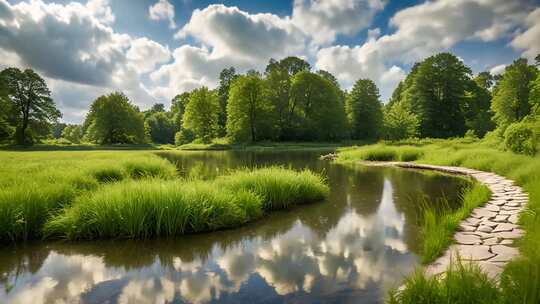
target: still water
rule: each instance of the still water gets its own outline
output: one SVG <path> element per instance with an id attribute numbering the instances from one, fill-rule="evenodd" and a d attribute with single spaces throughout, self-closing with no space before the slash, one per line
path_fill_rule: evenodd
<path id="1" fill-rule="evenodd" d="M 53 242 L 4 247 L 0 249 L 0 303 L 304 303 L 381 303 L 388 288 L 394 287 L 417 266 L 421 240 L 417 223 L 418 201 L 427 199 L 434 202 L 444 197 L 454 204 L 458 201 L 456 195 L 465 184 L 463 180 L 439 174 L 427 174 L 409 170 L 385 168 L 345 167 L 318 160 L 321 151 L 301 152 L 189 152 L 173 155 L 161 154 L 176 164 L 181 175 L 209 178 L 225 173 L 232 168 L 261 166 L 279 164 L 294 168 L 308 168 L 326 175 L 331 188 L 330 196 L 326 201 L 297 207 L 291 210 L 274 213 L 263 219 L 237 229 L 187 236 L 174 239 L 146 241 Z"/>

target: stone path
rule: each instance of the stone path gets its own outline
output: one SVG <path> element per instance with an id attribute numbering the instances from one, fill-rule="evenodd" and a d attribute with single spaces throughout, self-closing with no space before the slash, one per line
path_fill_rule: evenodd
<path id="1" fill-rule="evenodd" d="M 502 272 L 504 265 L 519 254 L 518 249 L 512 246 L 514 241 L 522 236 L 524 232 L 517 224 L 519 214 L 525 207 L 528 201 L 528 195 L 518 186 L 514 185 L 512 180 L 507 179 L 496 174 L 466 168 L 426 165 L 410 163 L 394 162 L 385 164 L 405 168 L 426 169 L 471 176 L 489 188 L 492 193 L 490 200 L 484 205 L 473 210 L 470 216 L 460 223 L 459 231 L 454 234 L 455 244 L 450 246 L 443 256 L 427 266 L 426 271 L 430 274 L 438 274 L 444 272 L 449 266 L 451 259 L 455 260 L 458 254 L 463 261 L 474 261 L 490 276 L 495 278 Z"/>

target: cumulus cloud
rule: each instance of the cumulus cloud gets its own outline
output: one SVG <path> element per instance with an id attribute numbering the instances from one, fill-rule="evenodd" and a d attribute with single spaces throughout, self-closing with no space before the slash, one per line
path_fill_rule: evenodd
<path id="1" fill-rule="evenodd" d="M 149 7 L 149 16 L 151 20 L 157 20 L 155 21 L 164 20 L 168 20 L 169 24 L 169 28 L 174 29 L 177 27 L 173 17 L 175 17 L 174 6 L 167 0 L 160 0 L 153 5 Z"/>
<path id="2" fill-rule="evenodd" d="M 495 66 L 488 71 L 493 75 L 499 75 L 503 73 L 504 73 L 506 66 L 505 64 L 503 64 Z"/>
<path id="3" fill-rule="evenodd" d="M 130 49 L 127 52 L 126 56 L 129 61 L 133 66 L 139 73 L 143 73 L 153 71 L 157 65 L 169 61 L 171 54 L 168 48 L 165 47 L 160 44 L 145 37 L 132 41 Z"/>
<path id="4" fill-rule="evenodd" d="M 309 34 L 316 43 L 323 44 L 333 42 L 338 34 L 352 35 L 357 33 L 361 30 L 369 27 L 375 14 L 383 9 L 385 5 L 386 0 L 327 0 L 323 1 L 315 0 L 295 0 L 293 7 L 292 22 Z"/>
<path id="5" fill-rule="evenodd" d="M 492 41 L 511 34 L 520 25 L 533 3 L 528 1 L 481 0 L 442 0 L 431 2 L 427 2 L 404 9 L 395 14 L 390 20 L 390 24 L 396 29 L 394 33 L 378 37 L 372 34 L 364 44 L 353 47 L 343 46 L 334 46 L 320 49 L 317 54 L 316 66 L 334 73 L 343 84 L 350 85 L 353 80 L 366 77 L 375 80 L 380 87 L 383 99 L 387 99 L 395 81 L 404 76 L 392 67 L 388 67 L 387 62 L 412 63 L 440 51 L 448 50 L 459 42 L 469 40 Z"/>
<path id="6" fill-rule="evenodd" d="M 524 56 L 532 60 L 540 53 L 540 8 L 537 8 L 527 16 L 526 21 L 527 26 L 528 24 L 528 29 L 522 33 L 518 35 L 512 40 L 511 45 L 516 48 L 524 50 L 523 53 Z"/>

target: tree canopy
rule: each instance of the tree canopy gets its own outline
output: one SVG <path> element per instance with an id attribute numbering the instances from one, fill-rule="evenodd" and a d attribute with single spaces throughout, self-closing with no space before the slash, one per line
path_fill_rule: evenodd
<path id="1" fill-rule="evenodd" d="M 217 94 L 205 87 L 194 90 L 190 93 L 190 97 L 183 116 L 182 123 L 182 128 L 192 131 L 196 139 L 197 139 L 205 143 L 209 142 L 218 135 L 219 125 L 219 108 L 220 110 Z"/>
<path id="2" fill-rule="evenodd" d="M 53 101 L 50 96 L 50 92 L 44 80 L 36 73 L 30 69 L 22 71 L 16 68 L 8 68 L 0 72 L 0 81 L 1 85 L 3 110 L 5 106 L 7 117 L 0 117 L 0 124 L 0 128 L 9 131 L 8 127 L 1 127 L 9 124 L 15 127 L 15 139 L 18 144 L 31 144 L 36 138 L 48 135 L 48 131 L 53 123 L 62 116 L 60 112 Z"/>
<path id="3" fill-rule="evenodd" d="M 108 95 L 98 97 L 92 104 L 83 125 L 83 129 L 87 140 L 98 143 L 103 144 L 132 143 L 141 143 L 145 142 L 144 121 L 143 116 L 139 109 L 130 103 L 129 99 L 122 93 L 116 92 Z"/>
<path id="4" fill-rule="evenodd" d="M 347 97 L 346 102 L 346 110 L 350 126 L 351 135 L 353 139 L 372 140 L 379 138 L 382 125 L 382 107 L 379 98 L 380 97 L 378 89 L 374 82 L 368 79 L 360 79 L 355 83 L 351 92 Z"/>

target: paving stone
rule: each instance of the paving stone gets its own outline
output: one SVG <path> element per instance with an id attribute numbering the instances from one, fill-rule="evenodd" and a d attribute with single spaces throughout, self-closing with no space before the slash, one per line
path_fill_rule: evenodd
<path id="1" fill-rule="evenodd" d="M 484 208 L 490 211 L 497 212 L 500 210 L 500 207 L 499 207 L 495 205 L 490 204 L 486 204 Z"/>
<path id="2" fill-rule="evenodd" d="M 471 260 L 475 261 L 488 260 L 496 255 L 489 251 L 490 246 L 478 245 L 456 245 L 458 251 L 460 256 L 464 260 Z"/>
<path id="3" fill-rule="evenodd" d="M 513 224 L 507 223 L 500 223 L 500 224 L 496 226 L 493 230 L 493 232 L 498 232 L 511 231 L 516 228 L 517 228 L 517 226 Z"/>
<path id="4" fill-rule="evenodd" d="M 485 245 L 495 245 L 499 243 L 501 239 L 497 237 L 490 237 L 492 238 L 485 239 L 482 244 Z"/>
<path id="5" fill-rule="evenodd" d="M 512 215 L 517 214 L 521 211 L 517 210 L 501 210 L 499 213 L 499 215 Z"/>
<path id="6" fill-rule="evenodd" d="M 478 226 L 481 220 L 476 218 L 474 218 L 470 217 L 466 219 L 463 223 L 464 223 L 471 226 L 476 226 L 474 227 Z"/>
<path id="7" fill-rule="evenodd" d="M 508 222 L 515 224 L 519 223 L 518 222 L 519 217 L 518 214 L 514 214 L 510 216 L 509 215 Z"/>
<path id="8" fill-rule="evenodd" d="M 478 218 L 482 217 L 493 218 L 497 215 L 497 213 L 481 208 L 477 208 L 473 210 L 473 216 Z"/>
<path id="9" fill-rule="evenodd" d="M 505 200 L 492 200 L 494 201 L 490 201 L 490 203 L 498 206 L 504 205 L 507 201 Z"/>
<path id="10" fill-rule="evenodd" d="M 489 261 L 496 262 L 507 262 L 519 255 L 519 251 L 515 248 L 503 245 L 493 245 L 495 246 L 491 246 L 491 252 L 495 254 L 497 255 L 489 260 Z"/>
<path id="11" fill-rule="evenodd" d="M 493 228 L 489 226 L 483 225 L 482 225 L 478 227 L 478 231 L 488 233 L 492 232 Z"/>
<path id="12" fill-rule="evenodd" d="M 477 263 L 484 273 L 486 273 L 489 277 L 493 279 L 497 279 L 499 277 L 503 270 L 503 265 L 499 263 L 494 263 L 490 260 L 486 261 L 482 261 Z"/>
<path id="13" fill-rule="evenodd" d="M 511 245 L 513 244 L 513 240 L 509 239 L 505 239 L 501 241 L 500 244 L 503 245 Z"/>
<path id="14" fill-rule="evenodd" d="M 468 225 L 461 223 L 458 228 L 459 228 L 460 231 L 474 232 L 476 229 L 476 227 Z"/>
<path id="15" fill-rule="evenodd" d="M 460 233 L 456 233 L 454 236 L 454 238 L 458 244 L 467 245 L 478 245 L 482 243 L 482 242 L 479 236 L 468 234 Z"/>
<path id="16" fill-rule="evenodd" d="M 505 239 L 517 239 L 522 237 L 523 235 L 523 231 L 515 229 L 514 230 L 507 232 L 500 232 L 492 233 L 492 236 L 495 237 L 499 237 Z"/>
<path id="17" fill-rule="evenodd" d="M 507 222 L 509 218 L 509 215 L 498 215 L 492 220 L 495 222 Z"/>
<path id="18" fill-rule="evenodd" d="M 483 226 L 488 226 L 492 228 L 493 228 L 500 224 L 501 223 L 491 221 L 489 220 L 485 220 L 485 219 L 480 222 L 480 226 L 485 225 Z"/>

